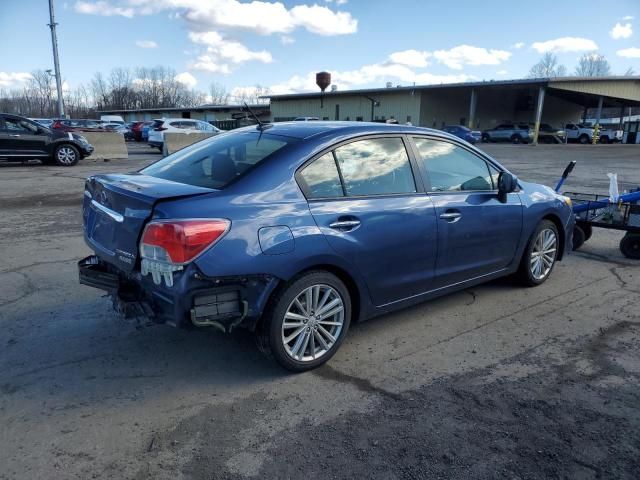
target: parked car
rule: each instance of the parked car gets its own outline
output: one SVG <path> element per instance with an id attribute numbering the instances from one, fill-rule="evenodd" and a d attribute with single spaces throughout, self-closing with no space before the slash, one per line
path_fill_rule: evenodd
<path id="1" fill-rule="evenodd" d="M 481 140 L 481 131 L 474 131 L 465 126 L 459 125 L 450 125 L 443 128 L 444 131 L 464 140 L 472 144 L 475 144 Z"/>
<path id="2" fill-rule="evenodd" d="M 105 123 L 117 123 L 121 125 L 125 124 L 124 120 L 122 116 L 116 115 L 101 115 L 100 120 Z"/>
<path id="3" fill-rule="evenodd" d="M 54 163 L 61 166 L 73 166 L 81 159 L 88 156 L 93 152 L 94 148 L 83 136 L 58 130 L 51 130 L 27 118 L 15 115 L 5 114 L 0 114 L 0 158 L 11 161 L 21 161 L 31 159 L 38 159 L 45 163 Z"/>
<path id="4" fill-rule="evenodd" d="M 50 128 L 53 123 L 53 120 L 49 119 L 41 118 L 31 118 L 29 119 L 47 128 Z"/>
<path id="5" fill-rule="evenodd" d="M 138 122 L 133 122 L 130 128 L 135 141 L 140 142 L 148 139 L 148 128 L 147 131 L 147 136 L 143 140 L 143 129 L 153 124 L 153 121 L 136 121 Z"/>
<path id="6" fill-rule="evenodd" d="M 567 134 L 567 141 L 576 141 L 582 144 L 586 144 L 591 143 L 594 133 L 594 129 L 590 125 L 586 124 L 579 124 L 569 123 L 565 125 L 565 130 Z"/>
<path id="7" fill-rule="evenodd" d="M 59 130 L 65 132 L 90 132 L 103 131 L 103 122 L 99 120 L 87 119 L 55 119 L 50 127 L 54 130 Z"/>
<path id="8" fill-rule="evenodd" d="M 148 144 L 161 150 L 163 149 L 164 141 L 164 133 L 179 133 L 183 134 L 200 133 L 212 133 L 217 134 L 222 132 L 219 129 L 207 122 L 193 119 L 171 118 L 166 119 L 159 119 L 155 120 L 153 125 L 150 127 L 148 137 Z"/>
<path id="9" fill-rule="evenodd" d="M 533 138 L 533 133 L 527 124 L 522 124 L 504 123 L 483 132 L 481 137 L 483 142 L 490 142 L 509 141 L 516 144 L 521 143 L 530 143 Z"/>
<path id="10" fill-rule="evenodd" d="M 618 143 L 622 142 L 624 134 L 624 130 L 617 129 L 610 127 L 603 127 L 599 133 L 599 142 L 602 143 L 609 144 L 614 143 Z"/>
<path id="11" fill-rule="evenodd" d="M 565 143 L 566 132 L 562 129 L 556 128 L 547 123 L 541 123 L 539 129 L 538 139 L 539 143 Z M 530 125 L 530 129 L 533 131 L 535 127 L 534 125 Z"/>
<path id="12" fill-rule="evenodd" d="M 286 122 L 242 128 L 195 143 L 133 174 L 99 174 L 86 179 L 83 209 L 84 239 L 95 253 L 79 262 L 80 283 L 109 291 L 118 310 L 126 316 L 150 316 L 157 322 L 187 327 L 212 327 L 228 332 L 243 326 L 255 332 L 260 348 L 289 370 L 304 371 L 325 363 L 339 348 L 352 321 L 369 318 L 506 275 L 517 274 L 525 285 L 534 286 L 543 283 L 571 244 L 574 219 L 569 199 L 554 192 L 551 188 L 521 181 L 487 154 L 445 132 L 409 126 L 351 122 Z"/>
<path id="13" fill-rule="evenodd" d="M 304 116 L 302 117 L 298 117 L 293 120 L 295 121 L 319 121 L 319 118 L 317 117 L 308 116 Z"/>

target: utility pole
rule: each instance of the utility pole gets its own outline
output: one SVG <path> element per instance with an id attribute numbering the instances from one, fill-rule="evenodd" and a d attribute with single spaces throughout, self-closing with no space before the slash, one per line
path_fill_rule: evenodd
<path id="1" fill-rule="evenodd" d="M 56 29 L 56 25 L 54 18 L 54 11 L 53 0 L 49 0 L 49 4 L 50 22 L 49 26 L 51 30 L 55 75 L 56 80 L 57 98 L 58 114 L 59 118 L 64 118 L 63 98 L 61 77 L 59 64 L 58 53 Z"/>

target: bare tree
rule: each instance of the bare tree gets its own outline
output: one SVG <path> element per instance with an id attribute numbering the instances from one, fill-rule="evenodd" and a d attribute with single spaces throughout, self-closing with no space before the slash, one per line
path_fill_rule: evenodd
<path id="1" fill-rule="evenodd" d="M 549 52 L 544 54 L 540 61 L 533 66 L 531 68 L 528 75 L 529 78 L 551 78 L 564 76 L 568 73 L 566 67 L 560 64 L 556 55 Z"/>
<path id="2" fill-rule="evenodd" d="M 594 77 L 607 76 L 611 74 L 611 69 L 609 63 L 604 56 L 596 53 L 587 53 L 581 57 L 575 71 L 575 76 L 588 77 Z"/>
<path id="3" fill-rule="evenodd" d="M 634 76 L 635 74 L 634 68 L 630 67 L 625 71 L 624 76 Z"/>
<path id="4" fill-rule="evenodd" d="M 217 105 L 221 105 L 228 104 L 229 100 L 229 94 L 227 91 L 225 86 L 217 82 L 212 82 L 209 87 L 210 103 Z"/>

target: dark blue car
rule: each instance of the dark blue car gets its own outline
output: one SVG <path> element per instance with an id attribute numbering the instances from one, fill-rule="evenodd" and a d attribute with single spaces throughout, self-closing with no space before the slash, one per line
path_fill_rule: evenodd
<path id="1" fill-rule="evenodd" d="M 79 262 L 80 282 L 110 292 L 119 311 L 126 316 L 152 317 L 155 321 L 183 327 L 214 327 L 227 333 L 241 326 L 256 332 L 259 347 L 291 371 L 305 371 L 326 362 L 341 345 L 351 322 L 369 318 L 500 277 L 516 273 L 527 286 L 544 283 L 569 246 L 574 222 L 569 200 L 547 187 L 520 181 L 492 158 L 459 139 L 439 131 L 407 126 L 343 122 L 293 122 L 249 127 L 229 132 L 187 147 L 136 173 L 96 175 L 86 181 L 83 210 L 85 240 L 96 254 Z"/>
<path id="2" fill-rule="evenodd" d="M 450 125 L 443 128 L 444 131 L 475 145 L 477 143 L 481 141 L 482 131 L 474 131 L 465 126 L 459 125 Z"/>

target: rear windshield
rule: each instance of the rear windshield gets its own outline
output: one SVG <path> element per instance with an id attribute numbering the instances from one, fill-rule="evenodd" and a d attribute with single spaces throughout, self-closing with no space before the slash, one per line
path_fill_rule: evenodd
<path id="1" fill-rule="evenodd" d="M 218 135 L 212 138 L 192 145 L 170 155 L 142 170 L 142 174 L 186 184 L 208 188 L 219 189 L 224 187 L 241 176 L 256 164 L 265 160 L 287 145 L 297 140 L 295 139 L 276 136 L 254 132 L 232 132 Z"/>

